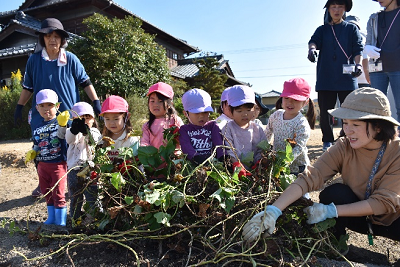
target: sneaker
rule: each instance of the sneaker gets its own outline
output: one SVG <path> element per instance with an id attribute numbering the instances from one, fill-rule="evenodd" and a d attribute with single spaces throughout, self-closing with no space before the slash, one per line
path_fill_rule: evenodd
<path id="1" fill-rule="evenodd" d="M 42 194 L 39 186 L 36 187 L 38 188 L 35 188 L 32 192 L 32 197 L 40 197 Z"/>
<path id="2" fill-rule="evenodd" d="M 330 147 L 332 146 L 332 143 L 330 142 L 323 142 L 323 146 L 322 150 L 325 151 Z"/>

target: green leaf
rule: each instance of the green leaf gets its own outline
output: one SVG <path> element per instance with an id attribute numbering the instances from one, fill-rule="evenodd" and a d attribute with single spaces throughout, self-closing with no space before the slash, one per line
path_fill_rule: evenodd
<path id="1" fill-rule="evenodd" d="M 182 192 L 175 190 L 173 190 L 172 193 L 172 201 L 177 204 L 178 204 L 184 200 L 184 194 Z"/>
<path id="2" fill-rule="evenodd" d="M 129 196 L 125 196 L 124 201 L 125 201 L 127 205 L 129 205 L 133 203 L 133 197 Z"/>
<path id="3" fill-rule="evenodd" d="M 241 162 L 244 164 L 249 166 L 254 160 L 254 152 L 252 151 L 248 153 L 242 158 L 241 157 Z"/>
<path id="4" fill-rule="evenodd" d="M 263 151 L 267 151 L 269 150 L 271 146 L 268 142 L 267 140 L 262 140 L 261 142 L 257 144 L 257 147 L 263 150 Z"/>
<path id="5" fill-rule="evenodd" d="M 141 213 L 142 213 L 142 209 L 143 209 L 141 206 L 137 205 L 136 204 L 133 210 L 133 213 L 137 215 Z"/>
<path id="6" fill-rule="evenodd" d="M 232 194 L 232 196 L 227 197 L 225 201 L 226 206 L 225 210 L 228 214 L 234 205 L 235 203 L 235 198 Z"/>
<path id="7" fill-rule="evenodd" d="M 172 216 L 170 214 L 162 212 L 158 212 L 154 214 L 155 219 L 156 217 L 157 222 L 164 225 L 168 227 L 170 226 L 170 222 L 169 222 Z"/>
<path id="8" fill-rule="evenodd" d="M 216 198 L 221 204 L 222 200 L 222 196 L 221 198 L 222 190 L 220 187 L 218 190 L 211 195 L 210 194 L 210 198 Z"/>
<path id="9" fill-rule="evenodd" d="M 116 188 L 117 191 L 121 192 L 122 188 L 122 187 L 126 182 L 121 173 L 117 172 L 116 173 L 112 173 L 111 180 L 112 185 Z"/>
<path id="10" fill-rule="evenodd" d="M 332 227 L 336 224 L 336 220 L 334 218 L 330 218 L 315 224 L 315 226 L 311 229 L 316 233 L 323 232 Z"/>
<path id="11" fill-rule="evenodd" d="M 152 191 L 148 190 L 150 191 L 145 191 L 145 201 L 149 202 L 150 204 L 154 204 L 158 199 L 159 201 L 160 195 L 160 191 L 156 190 Z"/>

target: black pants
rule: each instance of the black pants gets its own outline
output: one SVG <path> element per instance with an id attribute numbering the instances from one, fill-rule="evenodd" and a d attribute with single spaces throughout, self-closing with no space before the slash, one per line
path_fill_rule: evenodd
<path id="1" fill-rule="evenodd" d="M 332 116 L 328 112 L 329 109 L 334 109 L 338 98 L 341 105 L 342 104 L 347 95 L 353 91 L 318 91 L 318 103 L 320 111 L 320 126 L 322 133 L 322 142 L 334 142 L 335 139 L 333 135 L 333 125 Z"/>
<path id="2" fill-rule="evenodd" d="M 327 204 L 333 203 L 336 205 L 347 204 L 356 202 L 361 201 L 348 186 L 343 184 L 338 183 L 327 187 L 320 193 L 320 203 Z M 342 235 L 346 235 L 346 228 L 359 233 L 364 234 L 368 234 L 368 227 L 366 219 L 366 215 L 362 217 L 342 217 L 336 218 L 335 232 L 334 233 L 335 237 L 338 238 Z M 393 240 L 400 241 L 400 217 L 389 226 L 385 226 L 372 224 L 372 231 L 375 236 L 382 236 Z"/>

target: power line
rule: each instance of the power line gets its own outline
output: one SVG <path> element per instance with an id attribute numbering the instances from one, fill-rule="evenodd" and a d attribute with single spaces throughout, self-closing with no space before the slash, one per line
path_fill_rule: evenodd
<path id="1" fill-rule="evenodd" d="M 301 44 L 294 44 L 275 46 L 266 47 L 247 49 L 230 50 L 222 51 L 218 52 L 222 54 L 225 53 L 233 54 L 250 53 L 266 52 L 270 51 L 287 50 L 291 49 L 304 48 L 305 46 L 305 44 L 303 43 Z"/>
<path id="2" fill-rule="evenodd" d="M 244 77 L 234 77 L 237 79 L 245 79 L 262 78 L 272 78 L 279 77 L 296 76 L 306 76 L 315 75 L 315 73 L 310 73 L 306 74 L 288 74 L 276 75 L 260 76 L 256 76 L 250 77 L 252 76 Z"/>

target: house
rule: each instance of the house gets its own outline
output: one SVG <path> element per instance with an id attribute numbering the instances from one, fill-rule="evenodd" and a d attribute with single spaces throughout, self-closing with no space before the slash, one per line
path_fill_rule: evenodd
<path id="1" fill-rule="evenodd" d="M 48 17 L 54 17 L 58 19 L 63 23 L 65 30 L 73 35 L 78 36 L 85 31 L 85 25 L 81 24 L 84 19 L 96 13 L 112 18 L 116 17 L 122 19 L 126 16 L 133 16 L 142 20 L 142 27 L 147 33 L 155 35 L 155 41 L 166 49 L 169 69 L 178 65 L 178 60 L 184 59 L 188 56 L 200 51 L 198 48 L 189 44 L 185 41 L 169 34 L 139 17 L 121 6 L 110 0 L 27 0 L 16 10 L 0 12 L 0 79 L 6 79 L 10 77 L 11 71 L 15 71 L 19 69 L 24 73 L 26 63 L 29 56 L 34 50 L 37 40 L 37 36 L 35 33 L 40 27 L 42 20 Z"/>
<path id="2" fill-rule="evenodd" d="M 173 77 L 190 82 L 193 77 L 197 75 L 198 71 L 197 67 L 193 63 L 193 59 L 186 59 L 187 57 L 200 51 L 197 47 L 190 45 L 186 41 L 171 35 L 167 33 L 114 2 L 110 0 L 26 0 L 18 9 L 4 12 L 0 12 L 0 81 L 6 81 L 10 79 L 11 73 L 19 69 L 24 73 L 26 64 L 28 58 L 34 51 L 36 45 L 37 39 L 36 31 L 40 29 L 41 21 L 46 18 L 50 17 L 54 17 L 60 20 L 63 24 L 65 30 L 69 32 L 72 37 L 77 37 L 86 30 L 85 25 L 81 23 L 84 19 L 96 13 L 112 18 L 116 17 L 122 19 L 127 16 L 133 16 L 142 20 L 142 27 L 146 33 L 155 35 L 155 42 L 164 47 L 167 55 L 169 68 Z M 221 54 L 218 58 L 220 62 L 219 68 L 222 73 L 226 73 L 228 76 L 227 86 L 238 84 L 246 84 L 235 79 L 227 59 L 226 61 Z"/>
<path id="3" fill-rule="evenodd" d="M 275 91 L 276 90 L 272 90 L 268 92 L 263 94 L 258 94 L 261 96 L 262 102 L 265 105 L 271 110 L 274 108 L 275 108 L 275 104 L 280 97 L 281 92 Z"/>
<path id="4" fill-rule="evenodd" d="M 191 58 L 178 60 L 177 65 L 171 69 L 171 75 L 176 78 L 185 80 L 188 84 L 192 84 L 194 77 L 198 75 L 199 70 L 196 64 L 195 65 L 195 60 L 201 59 L 206 57 L 195 57 L 197 58 Z M 226 81 L 225 86 L 228 87 L 235 85 L 243 85 L 250 86 L 249 84 L 238 80 L 235 78 L 231 68 L 230 68 L 228 60 L 224 59 L 223 55 L 214 55 L 212 56 L 206 56 L 209 57 L 213 57 L 220 63 L 217 67 L 220 71 L 228 76 L 228 80 Z"/>

